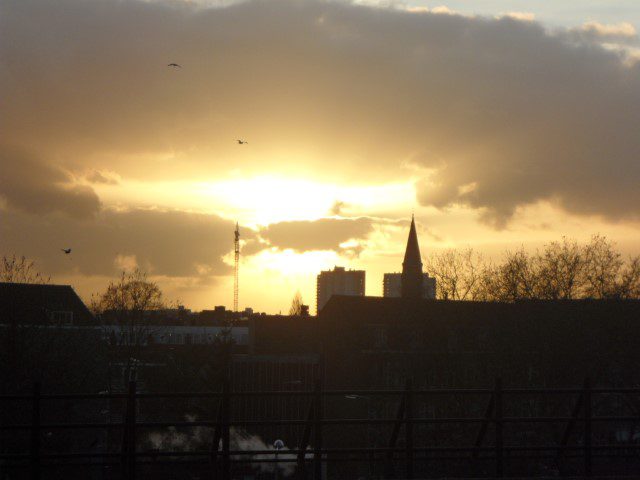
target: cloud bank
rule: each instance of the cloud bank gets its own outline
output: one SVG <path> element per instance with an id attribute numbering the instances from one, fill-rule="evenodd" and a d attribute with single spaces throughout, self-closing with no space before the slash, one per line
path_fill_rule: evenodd
<path id="1" fill-rule="evenodd" d="M 281 222 L 269 225 L 260 231 L 260 235 L 271 245 L 281 249 L 292 249 L 300 252 L 316 250 L 331 250 L 339 252 L 353 251 L 353 245 L 343 249 L 341 245 L 351 240 L 358 241 L 364 239 L 373 230 L 373 222 L 370 218 L 341 219 L 325 218 L 314 221 L 299 221 Z"/>
<path id="2" fill-rule="evenodd" d="M 45 272 L 54 275 L 73 272 L 89 276 L 93 275 L 110 276 L 139 267 L 156 276 L 195 278 L 202 282 L 214 282 L 216 277 L 230 274 L 232 268 L 223 258 L 233 251 L 233 233 L 236 223 L 218 216 L 176 211 L 164 211 L 144 209 L 118 210 L 104 209 L 90 219 L 76 219 L 63 214 L 46 216 L 23 216 L 20 212 L 4 211 L 0 224 L 0 254 L 20 253 L 36 259 Z M 265 249 L 274 248 L 281 250 L 292 249 L 300 252 L 318 250 L 332 250 L 347 256 L 357 255 L 361 249 L 361 244 L 372 229 L 372 219 L 323 219 L 307 222 L 283 222 L 270 225 L 257 232 L 241 227 L 242 257 L 254 255 Z M 70 256 L 63 255 L 60 248 L 73 248 Z M 340 245 L 352 239 L 352 245 Z"/>
<path id="3" fill-rule="evenodd" d="M 100 202 L 98 196 L 90 187 L 77 184 L 70 174 L 56 166 L 48 163 L 37 157 L 23 150 L 7 146 L 0 145 L 0 198 L 5 200 L 8 207 L 32 214 L 46 214 L 60 212 L 76 218 L 85 218 L 94 216 L 100 210 Z"/>
<path id="4" fill-rule="evenodd" d="M 503 227 L 518 208 L 546 200 L 576 215 L 598 215 L 610 220 L 637 220 L 640 215 L 640 65 L 627 63 L 623 53 L 602 47 L 601 37 L 630 38 L 636 33 L 628 26 L 585 25 L 580 35 L 568 31 L 552 33 L 530 19 L 466 17 L 460 15 L 368 7 L 342 2 L 276 0 L 244 2 L 221 8 L 202 8 L 186 3 L 98 0 L 6 0 L 0 20 L 0 86 L 3 96 L 1 139 L 46 155 L 53 182 L 45 183 L 36 174 L 19 186 L 4 181 L 0 187 L 7 204 L 27 212 L 64 212 L 81 218 L 95 214 L 98 202 L 89 189 L 72 185 L 61 169 L 115 170 L 124 176 L 146 178 L 214 176 L 232 169 L 271 171 L 304 168 L 319 175 L 358 179 L 393 178 L 409 175 L 400 165 L 411 164 L 425 172 L 416 189 L 420 203 L 442 208 L 457 204 L 480 210 L 485 220 Z M 248 138 L 248 148 L 239 151 L 234 139 Z M 12 163 L 10 175 L 21 175 L 16 162 Z M 182 69 L 166 68 L 171 61 L 183 65 Z"/>
<path id="5" fill-rule="evenodd" d="M 15 212 L 3 212 L 0 225 L 1 253 L 19 252 L 37 260 L 43 270 L 53 275 L 73 272 L 85 275 L 97 275 L 112 276 L 138 266 L 157 276 L 207 278 L 229 274 L 231 267 L 223 262 L 223 256 L 232 250 L 234 223 L 214 215 L 207 215 L 176 211 L 160 211 L 136 209 L 124 211 L 103 210 L 93 219 L 82 221 L 62 215 L 52 215 L 47 218 L 21 215 Z M 66 256 L 60 252 L 60 248 L 72 248 L 72 255 Z M 246 231 L 245 236 L 251 239 L 251 231 Z"/>

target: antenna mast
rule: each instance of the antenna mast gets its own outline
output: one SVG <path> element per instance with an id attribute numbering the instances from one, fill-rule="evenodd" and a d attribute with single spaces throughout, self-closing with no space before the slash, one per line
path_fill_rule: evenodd
<path id="1" fill-rule="evenodd" d="M 235 235 L 234 240 L 235 266 L 234 264 L 234 293 L 233 308 L 234 312 L 238 312 L 238 303 L 239 281 L 239 269 L 240 247 L 240 236 L 238 223 L 236 223 Z"/>

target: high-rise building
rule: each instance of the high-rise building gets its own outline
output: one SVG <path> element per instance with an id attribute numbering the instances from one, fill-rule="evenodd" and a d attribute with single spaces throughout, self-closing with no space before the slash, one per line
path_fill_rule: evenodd
<path id="1" fill-rule="evenodd" d="M 365 270 L 345 270 L 345 268 L 335 266 L 334 270 L 322 271 L 317 277 L 317 312 L 321 312 L 320 311 L 332 295 L 340 295 L 365 296 Z"/>
<path id="2" fill-rule="evenodd" d="M 383 283 L 383 297 L 401 297 L 402 292 L 401 287 L 402 282 L 401 273 L 385 273 Z M 423 273 L 422 286 L 422 298 L 435 299 L 435 287 L 436 283 L 435 278 L 431 277 L 427 273 Z"/>
<path id="3" fill-rule="evenodd" d="M 404 257 L 402 273 L 390 273 L 384 274 L 383 289 L 383 296 L 388 297 L 417 298 L 435 298 L 435 279 L 427 274 L 422 272 L 422 264 L 414 218 L 412 217 L 411 225 Z"/>

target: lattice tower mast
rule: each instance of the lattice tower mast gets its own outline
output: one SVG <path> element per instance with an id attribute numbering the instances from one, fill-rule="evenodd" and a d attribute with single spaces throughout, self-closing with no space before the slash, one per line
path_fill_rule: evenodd
<path id="1" fill-rule="evenodd" d="M 236 225 L 234 240 L 234 252 L 235 256 L 234 273 L 234 294 L 233 307 L 234 313 L 238 311 L 239 282 L 239 270 L 240 248 L 240 236 L 238 222 Z"/>

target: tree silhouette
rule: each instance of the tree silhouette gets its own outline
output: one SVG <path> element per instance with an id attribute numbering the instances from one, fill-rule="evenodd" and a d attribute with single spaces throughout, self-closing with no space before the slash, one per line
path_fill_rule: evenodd
<path id="1" fill-rule="evenodd" d="M 470 249 L 457 250 L 453 249 L 431 255 L 425 263 L 427 272 L 436 279 L 436 290 L 438 298 L 453 300 L 476 300 L 509 302 L 526 299 L 564 300 L 586 298 L 602 299 L 611 298 L 640 298 L 640 255 L 624 261 L 614 244 L 601 235 L 594 235 L 586 245 L 579 245 L 576 241 L 564 238 L 559 242 L 550 242 L 542 250 L 531 253 L 522 249 L 504 252 L 502 261 L 496 264 L 489 263 Z"/>
<path id="2" fill-rule="evenodd" d="M 36 269 L 34 261 L 22 256 L 19 259 L 15 254 L 11 256 L 3 255 L 0 264 L 0 282 L 24 283 L 37 284 L 46 284 L 50 283 L 50 277 L 46 277 Z"/>
<path id="3" fill-rule="evenodd" d="M 123 387 L 130 380 L 135 379 L 136 371 L 141 359 L 144 346 L 153 332 L 149 312 L 166 308 L 162 292 L 156 282 L 148 281 L 147 274 L 139 269 L 129 273 L 123 272 L 117 282 L 111 282 L 103 294 L 93 297 L 91 303 L 91 309 L 104 323 L 109 332 L 112 364 L 119 364 L 122 368 L 122 375 Z M 110 367 L 110 380 L 113 373 Z"/>
<path id="4" fill-rule="evenodd" d="M 292 300 L 292 302 L 289 311 L 289 315 L 294 316 L 298 316 L 302 315 L 303 309 L 303 302 L 302 297 L 299 291 L 297 291 Z"/>

